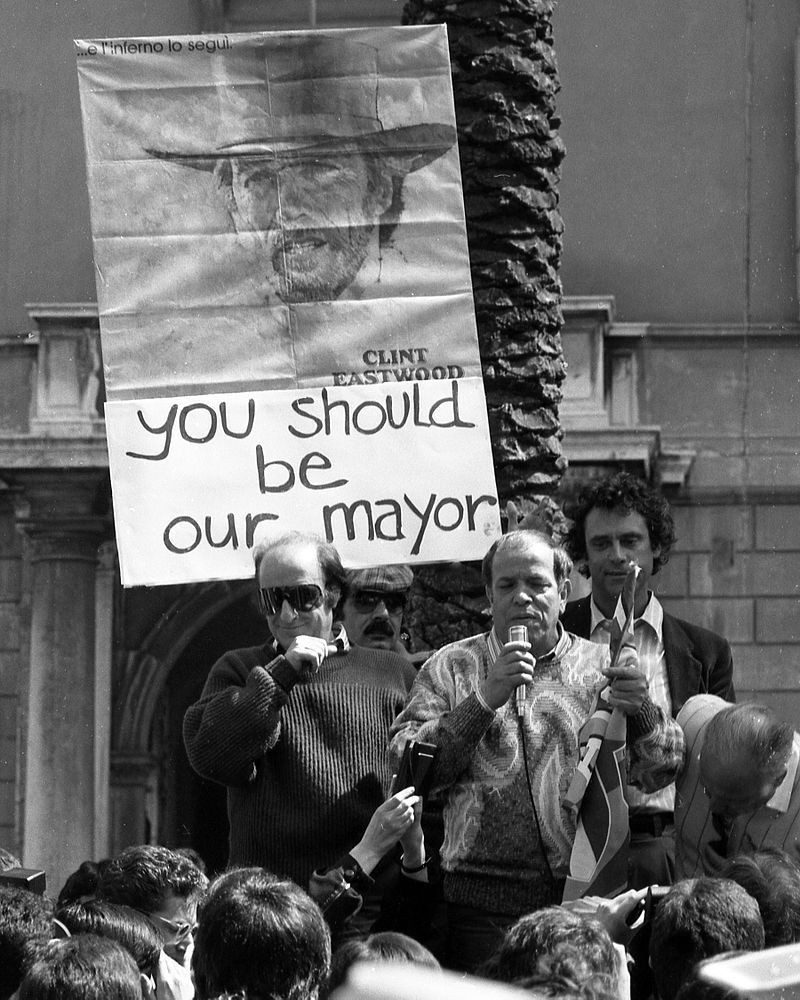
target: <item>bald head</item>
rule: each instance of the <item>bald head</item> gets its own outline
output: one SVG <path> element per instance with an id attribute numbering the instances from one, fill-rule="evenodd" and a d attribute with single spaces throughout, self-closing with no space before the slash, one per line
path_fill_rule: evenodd
<path id="1" fill-rule="evenodd" d="M 766 706 L 744 703 L 724 708 L 713 717 L 706 729 L 700 760 L 700 775 L 711 803 L 712 812 L 733 816 L 750 812 L 766 804 L 785 776 L 793 742 L 793 730 L 789 725 L 780 721 Z"/>

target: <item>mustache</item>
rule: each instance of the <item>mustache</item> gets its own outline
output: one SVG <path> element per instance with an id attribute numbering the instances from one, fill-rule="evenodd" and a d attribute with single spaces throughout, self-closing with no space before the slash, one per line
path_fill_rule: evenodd
<path id="1" fill-rule="evenodd" d="M 365 635 L 376 635 L 392 638 L 396 632 L 390 622 L 383 619 L 374 619 L 363 630 Z"/>
<path id="2" fill-rule="evenodd" d="M 320 226 L 300 227 L 279 230 L 272 258 L 285 252 L 290 252 L 296 245 L 313 244 L 318 248 L 326 245 L 335 250 L 345 250 L 354 245 L 361 245 L 368 239 L 376 223 L 370 223 L 362 225 Z"/>

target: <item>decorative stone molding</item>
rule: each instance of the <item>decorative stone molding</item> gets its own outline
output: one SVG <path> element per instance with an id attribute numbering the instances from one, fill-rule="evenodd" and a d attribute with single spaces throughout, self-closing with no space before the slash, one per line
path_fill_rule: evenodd
<path id="1" fill-rule="evenodd" d="M 67 437 L 104 436 L 103 404 L 105 393 L 97 307 L 89 303 L 55 304 L 30 304 L 26 307 L 38 333 L 38 359 L 36 385 L 31 417 L 31 430 L 34 435 Z"/>
<path id="2" fill-rule="evenodd" d="M 119 668 L 114 687 L 112 739 L 115 754 L 136 755 L 148 755 L 150 734 L 154 714 L 168 670 L 158 658 L 137 650 L 128 652 L 118 664 Z"/>
<path id="3" fill-rule="evenodd" d="M 614 297 L 568 296 L 563 301 L 564 325 L 562 329 L 563 351 L 568 364 L 559 415 L 565 429 L 597 428 L 609 425 L 606 383 L 605 343 L 614 311 Z"/>
<path id="4" fill-rule="evenodd" d="M 650 331 L 649 324 L 614 323 L 614 300 L 612 296 L 565 296 L 563 301 L 564 325 L 562 336 L 568 372 L 559 414 L 564 432 L 564 451 L 570 466 L 568 481 L 577 481 L 591 469 L 595 474 L 622 467 L 672 489 L 684 486 L 694 455 L 693 451 L 664 452 L 662 446 L 660 426 L 640 425 L 638 403 L 640 388 L 638 354 Z"/>
<path id="5" fill-rule="evenodd" d="M 107 477 L 105 470 L 29 468 L 11 470 L 5 473 L 5 483 L 11 487 L 17 526 L 31 541 L 30 561 L 84 559 L 96 564 L 98 545 L 111 536 L 111 521 L 107 498 Z"/>
<path id="6" fill-rule="evenodd" d="M 689 473 L 696 457 L 696 451 L 689 449 L 684 450 L 677 450 L 659 453 L 657 459 L 658 481 L 665 491 L 681 489 L 688 480 Z"/>

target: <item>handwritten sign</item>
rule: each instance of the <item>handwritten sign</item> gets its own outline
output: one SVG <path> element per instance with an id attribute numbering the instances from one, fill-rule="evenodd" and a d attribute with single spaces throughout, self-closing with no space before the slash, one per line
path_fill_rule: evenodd
<path id="1" fill-rule="evenodd" d="M 500 529 L 472 297 L 446 32 L 438 25 L 425 27 L 77 41 L 77 48 L 107 399 L 106 419 L 118 544 L 124 585 L 188 582 L 250 575 L 249 548 L 259 531 L 298 528 L 316 531 L 334 541 L 348 565 L 480 558 Z"/>
<path id="2" fill-rule="evenodd" d="M 335 543 L 347 564 L 354 566 L 427 560 L 481 559 L 496 532 L 497 510 L 488 437 L 475 432 L 485 406 L 480 379 L 388 384 L 377 393 L 369 387 L 226 394 L 109 403 L 109 445 L 115 497 L 126 497 L 124 510 L 116 506 L 123 581 L 133 585 L 208 579 L 211 566 L 217 579 L 243 578 L 253 573 L 249 549 L 262 534 L 302 525 Z"/>

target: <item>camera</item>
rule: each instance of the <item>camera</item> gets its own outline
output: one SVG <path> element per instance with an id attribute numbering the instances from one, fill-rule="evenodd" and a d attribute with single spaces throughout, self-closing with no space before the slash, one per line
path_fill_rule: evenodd
<path id="1" fill-rule="evenodd" d="M 648 887 L 646 895 L 629 913 L 625 921 L 628 926 L 633 927 L 641 915 L 643 914 L 642 926 L 647 925 L 651 922 L 656 909 L 661 899 L 666 895 L 670 888 L 669 886 L 662 886 L 656 885 Z"/>
<path id="2" fill-rule="evenodd" d="M 664 886 L 657 885 L 653 886 L 649 886 L 645 897 L 636 904 L 626 917 L 625 922 L 629 927 L 633 927 L 637 922 L 640 916 L 643 914 L 642 927 L 650 923 L 661 899 L 666 895 L 670 888 L 669 886 Z"/>
<path id="3" fill-rule="evenodd" d="M 430 787 L 432 776 L 431 768 L 437 756 L 438 749 L 435 745 L 416 741 L 409 741 L 405 747 L 396 778 L 393 784 L 392 793 L 413 785 L 417 794 L 423 797 L 427 796 Z"/>
<path id="4" fill-rule="evenodd" d="M 44 894 L 46 887 L 46 875 L 44 871 L 38 869 L 12 868 L 0 872 L 0 884 L 27 890 L 40 895 Z"/>

